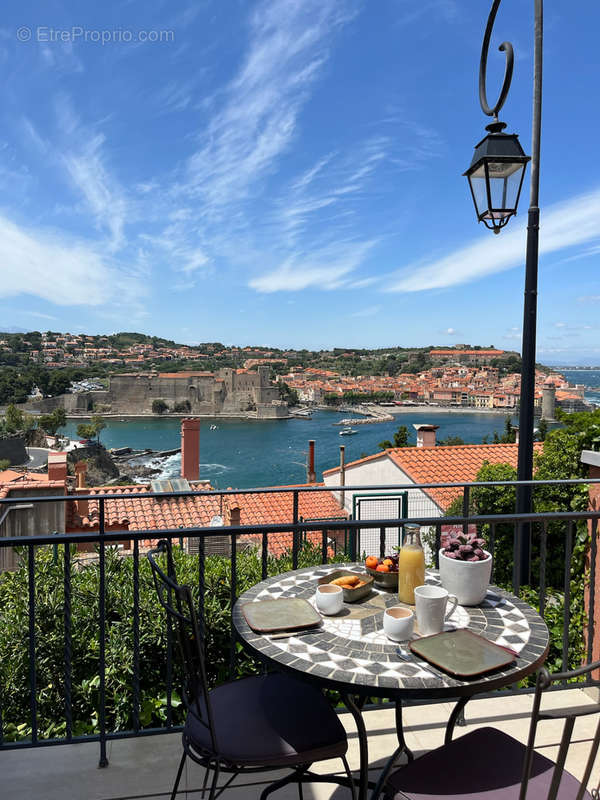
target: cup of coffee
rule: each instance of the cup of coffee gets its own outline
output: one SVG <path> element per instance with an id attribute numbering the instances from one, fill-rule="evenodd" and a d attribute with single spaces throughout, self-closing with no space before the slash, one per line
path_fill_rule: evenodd
<path id="1" fill-rule="evenodd" d="M 411 610 L 401 606 L 396 606 L 385 609 L 383 617 L 383 628 L 388 638 L 394 641 L 401 641 L 409 639 L 413 633 L 414 623 L 414 615 Z"/>
<path id="2" fill-rule="evenodd" d="M 454 595 L 450 595 L 443 587 L 432 585 L 423 585 L 415 588 L 415 607 L 419 630 L 422 635 L 431 635 L 442 632 L 444 628 L 444 622 L 449 618 L 456 608 L 458 601 Z M 452 607 L 446 611 L 449 599 Z"/>
<path id="3" fill-rule="evenodd" d="M 317 608 L 322 614 L 329 615 L 333 615 L 338 613 L 342 610 L 343 604 L 343 590 L 341 586 L 332 584 L 325 584 L 317 587 L 315 598 Z"/>

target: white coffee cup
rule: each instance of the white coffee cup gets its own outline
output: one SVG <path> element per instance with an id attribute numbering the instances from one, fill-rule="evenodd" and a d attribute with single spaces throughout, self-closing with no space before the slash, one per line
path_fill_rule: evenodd
<path id="1" fill-rule="evenodd" d="M 458 604 L 457 597 L 449 594 L 446 589 L 433 585 L 423 585 L 415 588 L 415 607 L 420 635 L 432 635 L 442 632 L 444 628 L 444 622 L 451 616 Z M 446 612 L 447 605 L 450 598 L 452 604 L 450 609 Z"/>
<path id="2" fill-rule="evenodd" d="M 383 627 L 384 631 L 389 638 L 395 641 L 401 641 L 409 639 L 413 633 L 414 625 L 414 615 L 411 610 L 400 606 L 395 606 L 385 609 L 383 617 Z"/>
<path id="3" fill-rule="evenodd" d="M 333 584 L 325 584 L 317 587 L 315 598 L 317 609 L 322 613 L 326 615 L 333 615 L 339 613 L 343 606 L 343 590 L 341 586 Z"/>

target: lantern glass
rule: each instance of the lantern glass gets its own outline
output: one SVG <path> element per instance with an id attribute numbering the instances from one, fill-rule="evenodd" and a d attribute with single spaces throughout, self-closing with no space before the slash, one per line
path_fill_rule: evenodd
<path id="1" fill-rule="evenodd" d="M 525 165 L 519 163 L 490 162 L 486 164 L 489 177 L 490 195 L 490 211 L 492 215 L 506 216 L 516 212 L 518 197 Z"/>
<path id="2" fill-rule="evenodd" d="M 464 173 L 468 178 L 478 219 L 497 234 L 516 213 L 528 158 L 523 151 L 516 135 L 501 133 L 505 123 L 495 122 L 487 127 L 489 134 L 476 145 L 472 162 L 468 170 Z"/>

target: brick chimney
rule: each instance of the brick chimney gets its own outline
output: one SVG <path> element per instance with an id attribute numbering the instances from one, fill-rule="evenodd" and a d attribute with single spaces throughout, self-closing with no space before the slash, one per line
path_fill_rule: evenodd
<path id="1" fill-rule="evenodd" d="M 241 510 L 238 505 L 227 506 L 226 523 L 229 526 L 234 526 L 236 527 L 241 525 Z"/>
<path id="2" fill-rule="evenodd" d="M 48 452 L 48 481 L 59 481 L 66 482 L 67 474 L 67 452 Z"/>
<path id="3" fill-rule="evenodd" d="M 420 424 L 414 424 L 413 426 L 417 433 L 417 447 L 436 447 L 436 431 L 440 427 L 436 425 Z"/>
<path id="4" fill-rule="evenodd" d="M 76 463 L 74 468 L 76 477 L 76 487 L 79 489 L 86 487 L 86 482 L 87 462 L 81 460 Z"/>
<path id="5" fill-rule="evenodd" d="M 200 440 L 200 420 L 196 418 L 184 418 L 181 422 L 181 476 L 189 481 L 197 481 L 199 478 L 199 460 L 200 454 L 199 450 Z"/>
<path id="6" fill-rule="evenodd" d="M 316 483 L 315 462 L 315 440 L 309 440 L 308 462 L 307 467 L 307 483 Z"/>

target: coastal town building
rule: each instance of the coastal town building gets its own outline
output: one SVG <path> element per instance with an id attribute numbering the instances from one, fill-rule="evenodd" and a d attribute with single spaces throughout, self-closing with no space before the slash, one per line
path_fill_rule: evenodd
<path id="1" fill-rule="evenodd" d="M 483 444 L 436 446 L 435 433 L 436 426 L 429 425 L 417 426 L 417 447 L 389 448 L 344 465 L 343 472 L 339 466 L 322 473 L 325 486 L 364 486 L 366 494 L 358 490 L 346 490 L 335 492 L 335 496 L 346 511 L 361 519 L 382 519 L 400 516 L 398 508 L 402 503 L 404 516 L 416 518 L 436 518 L 444 515 L 454 500 L 463 496 L 463 485 L 475 481 L 478 473 L 484 463 L 509 465 L 516 469 L 518 456 L 518 443 L 506 444 Z M 379 530 L 365 529 L 361 531 L 361 546 L 368 551 L 379 552 Z M 457 483 L 457 487 L 441 488 L 409 488 L 418 484 Z M 389 547 L 398 544 L 398 529 L 388 529 L 386 539 Z M 369 486 L 410 487 L 404 490 L 386 489 L 368 490 Z M 534 443 L 534 451 L 539 452 L 543 447 L 543 443 Z"/>

